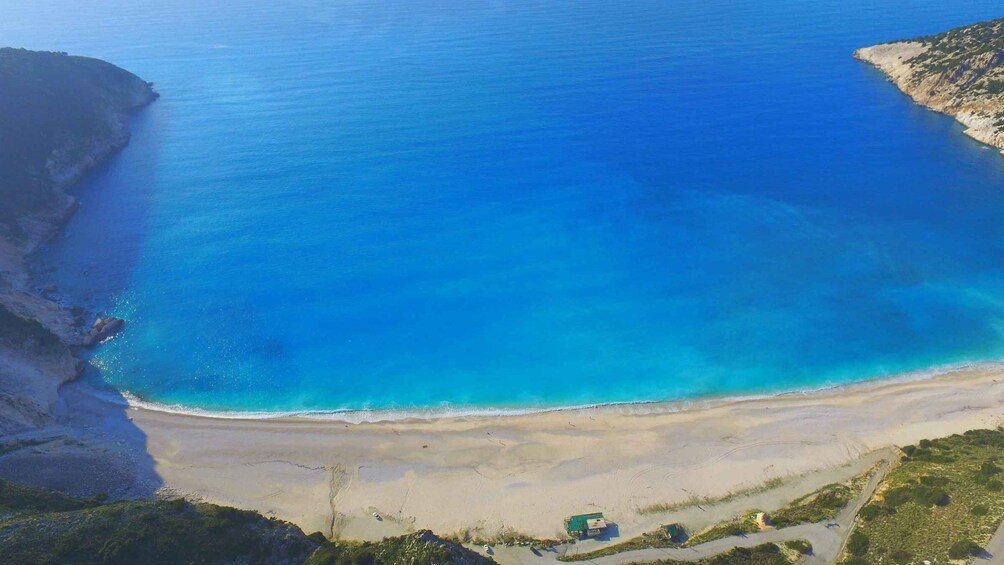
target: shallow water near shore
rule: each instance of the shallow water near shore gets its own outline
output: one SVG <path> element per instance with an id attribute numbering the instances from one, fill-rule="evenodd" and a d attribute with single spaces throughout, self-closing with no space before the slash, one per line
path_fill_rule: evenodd
<path id="1" fill-rule="evenodd" d="M 5 44 L 103 57 L 156 83 L 163 98 L 135 118 L 132 144 L 77 191 L 84 206 L 39 262 L 67 301 L 128 318 L 129 330 L 93 355 L 100 379 L 145 400 L 215 410 L 298 412 L 347 409 L 526 408 L 753 394 L 813 388 L 951 364 L 1004 358 L 1004 157 L 962 135 L 957 123 L 912 104 L 877 71 L 851 58 L 853 49 L 1004 15 L 996 3 L 890 2 L 581 2 L 572 7 L 553 2 L 267 2 L 243 0 L 216 7 L 194 2 L 107 2 L 92 6 L 61 0 L 43 7 L 2 1 Z"/>

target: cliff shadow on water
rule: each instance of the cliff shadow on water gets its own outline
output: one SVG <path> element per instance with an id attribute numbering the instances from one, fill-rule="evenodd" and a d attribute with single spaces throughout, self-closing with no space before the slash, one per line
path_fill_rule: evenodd
<path id="1" fill-rule="evenodd" d="M 33 256 L 30 265 L 37 285 L 66 306 L 83 308 L 96 315 L 109 314 L 129 299 L 123 295 L 136 268 L 147 235 L 152 193 L 157 180 L 159 149 L 158 123 L 163 102 L 159 101 L 132 115 L 130 120 L 131 138 L 129 146 L 90 172 L 70 191 L 80 204 L 79 208 L 51 241 Z"/>
<path id="2" fill-rule="evenodd" d="M 56 236 L 30 259 L 36 283 L 64 306 L 70 307 L 88 328 L 97 317 L 120 313 L 118 304 L 137 264 L 145 237 L 152 189 L 156 181 L 158 148 L 157 103 L 131 115 L 132 138 L 129 146 L 90 172 L 70 192 L 82 205 Z M 79 379 L 61 386 L 53 411 L 56 426 L 35 432 L 43 441 L 55 436 L 54 440 L 0 459 L 0 477 L 35 486 L 51 488 L 77 496 L 152 497 L 163 483 L 147 450 L 147 435 L 127 417 L 128 402 L 118 390 L 104 384 L 99 363 L 92 363 L 102 346 L 77 353 L 86 361 Z"/>
<path id="3" fill-rule="evenodd" d="M 148 113 L 157 95 L 150 84 L 129 72 L 102 61 L 59 53 L 0 48 L 0 132 L 9 150 L 0 161 L 0 192 L 4 197 L 0 211 L 0 478 L 84 497 L 134 498 L 152 496 L 162 485 L 146 447 L 148 438 L 127 416 L 127 403 L 119 392 L 83 383 L 101 381 L 96 368 L 85 361 L 93 351 L 84 347 L 109 336 L 95 330 L 95 318 L 108 315 L 136 264 L 145 234 L 150 196 L 157 169 L 158 142 Z M 130 124 L 137 135 L 129 151 L 121 152 L 130 141 Z"/>

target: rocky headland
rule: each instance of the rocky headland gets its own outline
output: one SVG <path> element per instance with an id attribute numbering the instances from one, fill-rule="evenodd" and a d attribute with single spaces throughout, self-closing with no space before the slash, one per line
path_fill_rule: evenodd
<path id="1" fill-rule="evenodd" d="M 59 386 L 77 377 L 83 365 L 76 356 L 80 348 L 96 344 L 123 328 L 124 321 L 102 317 L 92 325 L 85 311 L 60 306 L 35 287 L 28 273 L 27 262 L 32 253 L 53 235 L 78 206 L 68 191 L 84 174 L 129 143 L 128 116 L 158 98 L 151 84 L 131 73 L 103 61 L 61 53 L 0 48 L 0 166 L 0 435 L 50 424 Z"/>
<path id="2" fill-rule="evenodd" d="M 1004 18 L 958 28 L 939 34 L 877 45 L 860 49 L 854 53 L 854 57 L 872 64 L 883 72 L 904 92 L 921 105 L 953 117 L 967 127 L 965 133 L 976 140 L 1004 150 Z"/>

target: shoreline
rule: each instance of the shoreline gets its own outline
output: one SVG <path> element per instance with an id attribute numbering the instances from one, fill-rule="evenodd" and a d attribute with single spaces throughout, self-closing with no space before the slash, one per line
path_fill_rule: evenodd
<path id="1" fill-rule="evenodd" d="M 94 331 L 88 324 L 86 309 L 54 300 L 45 289 L 40 288 L 33 269 L 40 249 L 62 233 L 80 205 L 74 191 L 85 177 L 127 146 L 131 136 L 129 126 L 132 117 L 159 98 L 151 84 L 124 70 L 99 60 L 60 53 L 3 48 L 0 53 L 10 68 L 19 70 L 10 76 L 14 83 L 41 68 L 73 70 L 47 84 L 34 77 L 33 85 L 45 84 L 48 91 L 35 93 L 43 100 L 20 118 L 47 111 L 54 123 L 71 122 L 59 135 L 38 141 L 47 153 L 45 159 L 23 156 L 20 166 L 4 165 L 5 175 L 37 174 L 37 186 L 18 187 L 12 194 L 10 216 L 0 223 L 0 317 L 7 321 L 3 330 L 15 338 L 0 346 L 0 435 L 26 431 L 55 423 L 53 409 L 61 386 L 79 378 L 84 365 L 79 354 Z M 47 107 L 46 97 L 70 96 L 70 91 L 91 114 L 65 117 L 56 107 Z M 34 194 L 35 201 L 15 197 L 22 192 Z M 35 337 L 24 341 L 26 334 Z"/>
<path id="2" fill-rule="evenodd" d="M 90 394 L 106 401 L 119 403 L 128 408 L 175 415 L 215 420 L 264 421 L 298 421 L 347 423 L 351 424 L 412 421 L 426 421 L 461 418 L 502 418 L 554 413 L 592 411 L 601 412 L 631 413 L 641 415 L 673 413 L 745 402 L 790 397 L 800 397 L 882 387 L 897 384 L 934 379 L 968 371 L 1004 371 L 1004 360 L 964 362 L 933 366 L 929 368 L 807 388 L 762 393 L 709 395 L 677 400 L 644 400 L 601 402 L 565 406 L 509 407 L 476 406 L 313 410 L 216 410 L 145 400 L 107 384 L 115 393 L 106 392 L 89 383 L 84 383 Z"/>
<path id="3" fill-rule="evenodd" d="M 963 134 L 1004 154 L 1004 123 L 999 119 L 1004 106 L 998 96 L 992 95 L 985 85 L 1001 76 L 1001 61 L 992 54 L 960 46 L 961 40 L 951 38 L 953 34 L 964 36 L 966 32 L 979 28 L 993 28 L 993 33 L 999 33 L 1004 20 L 995 20 L 954 29 L 944 33 L 905 40 L 882 43 L 854 50 L 853 57 L 877 69 L 905 95 L 921 106 L 954 119 L 963 127 Z M 960 53 L 967 55 L 962 61 L 954 58 Z"/>
<path id="4" fill-rule="evenodd" d="M 665 406 L 620 405 L 516 415 L 394 420 L 355 423 L 301 418 L 221 419 L 156 411 L 89 396 L 84 383 L 69 384 L 61 391 L 67 405 L 74 407 L 66 426 L 94 445 L 124 446 L 148 456 L 160 492 L 255 510 L 340 539 L 373 540 L 427 528 L 445 536 L 472 532 L 488 539 L 503 532 L 518 532 L 539 538 L 557 538 L 565 515 L 600 510 L 617 523 L 623 541 L 672 520 L 672 514 L 642 514 L 637 509 L 738 492 L 778 478 L 828 476 L 883 449 L 1004 423 L 1004 364 L 959 368 L 930 377 L 896 381 L 886 379 L 814 392 L 711 403 L 668 411 Z M 74 480 L 88 480 L 88 471 L 74 473 Z M 26 475 L 38 466 L 25 466 Z"/>
<path id="5" fill-rule="evenodd" d="M 602 403 L 569 407 L 268 412 L 218 412 L 147 402 L 76 380 L 58 384 L 55 421 L 18 434 L 45 441 L 0 457 L 0 475 L 29 483 L 42 482 L 71 491 L 85 484 L 91 495 L 111 493 L 113 497 L 148 497 L 163 493 L 255 510 L 336 539 L 372 540 L 428 528 L 447 536 L 470 532 L 489 538 L 507 531 L 539 538 L 559 538 L 564 516 L 600 510 L 617 526 L 622 541 L 676 520 L 675 512 L 643 513 L 641 508 L 724 496 L 774 480 L 831 479 L 834 472 L 859 464 L 882 450 L 979 428 L 994 428 L 1004 423 L 1004 361 L 956 364 L 820 387 L 749 395 L 723 395 L 681 400 Z M 805 492 L 789 492 L 789 500 Z"/>

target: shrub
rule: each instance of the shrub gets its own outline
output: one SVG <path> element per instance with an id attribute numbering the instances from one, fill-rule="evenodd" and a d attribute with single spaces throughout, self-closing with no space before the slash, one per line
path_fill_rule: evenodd
<path id="1" fill-rule="evenodd" d="M 1002 470 L 1001 467 L 997 466 L 994 461 L 986 461 L 981 465 L 980 474 L 984 476 L 988 477 L 999 474 Z"/>
<path id="2" fill-rule="evenodd" d="M 137 562 L 143 560 L 148 557 L 144 551 L 145 540 L 133 533 L 122 533 L 116 532 L 102 545 L 98 552 L 98 557 L 105 563 L 122 563 Z"/>
<path id="3" fill-rule="evenodd" d="M 787 548 L 797 552 L 804 555 L 810 555 L 812 552 L 812 545 L 808 541 L 802 540 L 791 540 L 784 543 Z"/>
<path id="4" fill-rule="evenodd" d="M 869 504 L 861 509 L 859 513 L 860 518 L 867 522 L 872 520 L 885 512 L 882 506 L 875 504 Z"/>
<path id="5" fill-rule="evenodd" d="M 946 485 L 949 483 L 949 479 L 945 477 L 933 476 L 923 476 L 919 478 L 922 485 L 934 487 L 941 487 Z"/>
<path id="6" fill-rule="evenodd" d="M 934 488 L 921 485 L 913 489 L 912 497 L 917 503 L 927 506 L 944 506 L 948 504 L 950 500 L 949 496 L 946 491 L 940 488 Z"/>
<path id="7" fill-rule="evenodd" d="M 864 556 L 868 551 L 870 540 L 866 535 L 860 531 L 854 531 L 850 537 L 847 544 L 847 548 L 850 553 L 855 556 Z"/>
<path id="8" fill-rule="evenodd" d="M 846 506 L 855 494 L 852 488 L 843 484 L 829 484 L 818 490 L 794 501 L 790 505 L 775 512 L 771 516 L 774 525 L 778 527 L 784 527 L 797 524 L 816 522 L 835 517 L 840 509 Z"/>
<path id="9" fill-rule="evenodd" d="M 181 498 L 171 499 L 164 502 L 164 506 L 171 511 L 180 513 L 188 509 L 189 505 L 185 499 Z"/>
<path id="10" fill-rule="evenodd" d="M 911 498 L 912 489 L 909 487 L 898 487 L 889 490 L 884 495 L 885 503 L 890 507 L 895 508 L 909 501 Z"/>
<path id="11" fill-rule="evenodd" d="M 741 522 L 729 525 L 728 530 L 729 534 L 733 536 L 742 536 L 748 533 Z"/>
<path id="12" fill-rule="evenodd" d="M 913 555 L 911 552 L 904 550 L 894 550 L 890 555 L 890 559 L 895 563 L 899 565 L 907 565 L 913 561 Z"/>
<path id="13" fill-rule="evenodd" d="M 307 536 L 308 538 L 313 540 L 319 543 L 324 544 L 328 541 L 327 537 L 323 533 L 319 531 L 315 531 Z"/>
<path id="14" fill-rule="evenodd" d="M 921 461 L 944 464 L 952 463 L 956 460 L 955 457 L 949 454 L 938 454 L 926 449 L 918 449 L 912 458 L 916 460 Z"/>
<path id="15" fill-rule="evenodd" d="M 902 448 L 902 451 L 908 456 L 912 456 L 915 452 L 917 448 L 913 445 L 909 445 Z"/>
<path id="16" fill-rule="evenodd" d="M 989 513 L 989 509 L 987 505 L 981 504 L 977 504 L 971 508 L 970 513 L 975 516 L 985 516 Z"/>
<path id="17" fill-rule="evenodd" d="M 982 551 L 982 547 L 971 540 L 961 540 L 953 544 L 949 549 L 948 553 L 950 558 L 957 559 L 963 559 L 978 556 Z"/>
<path id="18" fill-rule="evenodd" d="M 769 543 L 751 548 L 743 548 L 737 547 L 727 553 L 716 556 L 707 561 L 708 565 L 728 565 L 762 563 L 766 565 L 771 564 L 789 563 L 781 554 L 780 548 L 776 544 Z"/>

